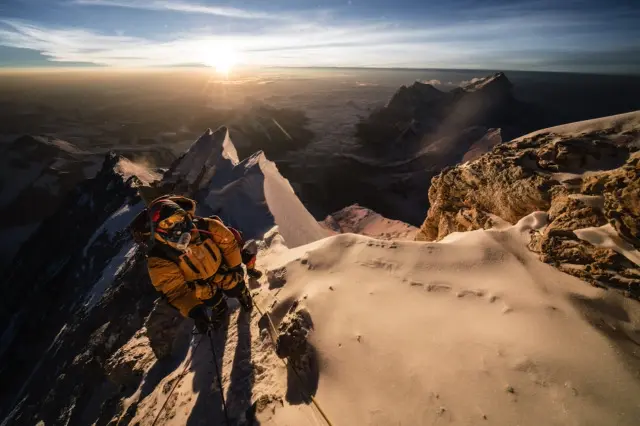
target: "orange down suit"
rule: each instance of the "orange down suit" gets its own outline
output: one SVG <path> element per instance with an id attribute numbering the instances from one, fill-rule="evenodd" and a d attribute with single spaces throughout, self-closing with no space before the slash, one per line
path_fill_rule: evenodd
<path id="1" fill-rule="evenodd" d="M 241 275 L 223 273 L 228 268 L 233 268 L 241 265 L 241 252 L 234 234 L 218 220 L 206 218 L 196 218 L 199 229 L 208 230 L 210 234 L 200 234 L 200 238 L 193 238 L 185 253 L 178 254 L 172 259 L 164 254 L 161 248 L 155 247 L 148 253 L 147 260 L 149 275 L 155 288 L 163 294 L 168 302 L 180 311 L 185 318 L 193 308 L 206 300 L 212 299 L 214 294 L 221 289 L 226 291 L 234 289 L 241 281 Z"/>

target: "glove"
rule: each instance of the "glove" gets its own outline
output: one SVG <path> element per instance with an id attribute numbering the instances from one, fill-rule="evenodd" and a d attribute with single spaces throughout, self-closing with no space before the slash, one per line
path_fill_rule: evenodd
<path id="1" fill-rule="evenodd" d="M 246 285 L 245 281 L 240 281 L 231 289 L 224 292 L 229 297 L 236 298 L 239 302 L 243 310 L 248 313 L 252 312 L 253 307 L 253 303 L 250 292 Z"/>
<path id="2" fill-rule="evenodd" d="M 189 313 L 189 317 L 193 319 L 196 328 L 199 334 L 206 334 L 211 326 L 211 322 L 209 318 L 205 309 L 204 305 L 198 305 L 192 309 Z"/>
<path id="3" fill-rule="evenodd" d="M 231 274 L 233 278 L 233 280 L 239 283 L 244 281 L 244 270 L 241 265 L 239 265 L 233 268 L 229 268 L 227 271 L 227 274 Z"/>

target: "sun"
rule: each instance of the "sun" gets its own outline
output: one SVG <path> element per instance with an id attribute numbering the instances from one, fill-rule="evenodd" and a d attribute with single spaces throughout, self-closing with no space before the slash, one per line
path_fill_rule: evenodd
<path id="1" fill-rule="evenodd" d="M 203 54 L 206 56 L 203 61 L 205 65 L 215 69 L 217 73 L 223 74 L 228 76 L 237 62 L 237 56 L 236 52 L 229 48 L 218 48 L 216 49 L 212 49 Z"/>

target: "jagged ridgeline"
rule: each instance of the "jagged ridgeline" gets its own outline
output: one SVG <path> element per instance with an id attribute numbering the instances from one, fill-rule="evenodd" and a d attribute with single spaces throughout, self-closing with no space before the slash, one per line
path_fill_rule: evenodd
<path id="1" fill-rule="evenodd" d="M 2 383 L 0 417 L 6 418 L 9 424 L 32 424 L 40 419 L 46 424 L 107 424 L 118 409 L 116 405 L 122 389 L 106 380 L 105 363 L 114 352 L 124 344 L 142 327 L 157 295 L 149 282 L 143 252 L 133 241 L 126 227 L 145 206 L 144 199 L 168 192 L 190 196 L 198 201 L 200 215 L 217 214 L 231 225 L 243 230 L 247 238 L 261 237 L 265 232 L 277 225 L 290 246 L 302 245 L 328 235 L 306 210 L 275 166 L 260 152 L 240 162 L 225 127 L 213 132 L 207 131 L 162 175 L 114 154 L 106 155 L 95 177 L 80 181 L 23 245 L 4 274 L 1 285 L 0 333 L 2 337 L 0 379 Z"/>

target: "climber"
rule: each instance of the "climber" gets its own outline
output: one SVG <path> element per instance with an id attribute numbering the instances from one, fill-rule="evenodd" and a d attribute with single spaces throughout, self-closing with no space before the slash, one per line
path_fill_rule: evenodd
<path id="1" fill-rule="evenodd" d="M 195 216 L 195 201 L 181 196 L 165 196 L 152 201 L 146 211 L 148 225 L 142 233 L 147 235 L 152 241 L 147 256 L 148 271 L 152 283 L 170 305 L 178 309 L 183 316 L 192 318 L 199 333 L 206 333 L 210 326 L 216 329 L 224 322 L 228 308 L 224 296 L 237 298 L 244 312 L 250 312 L 252 308 L 252 300 L 244 279 L 244 271 L 242 267 L 242 256 L 236 235 L 217 218 L 204 218 Z M 205 307 L 211 307 L 212 313 L 210 318 Z M 245 257 L 249 262 L 252 258 L 247 254 Z M 136 226 L 134 221 L 134 235 Z"/>

